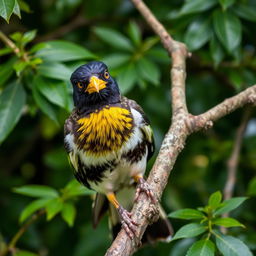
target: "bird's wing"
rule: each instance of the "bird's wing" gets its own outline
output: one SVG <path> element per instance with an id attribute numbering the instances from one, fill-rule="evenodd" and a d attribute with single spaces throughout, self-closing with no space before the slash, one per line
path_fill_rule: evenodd
<path id="1" fill-rule="evenodd" d="M 64 128 L 64 146 L 69 156 L 69 159 L 72 165 L 77 172 L 78 168 L 78 157 L 76 153 L 75 155 L 74 148 L 74 142 L 73 140 L 74 136 L 72 136 L 74 133 L 75 115 L 76 115 L 75 112 L 72 112 L 68 119 L 65 121 Z"/>
<path id="2" fill-rule="evenodd" d="M 129 99 L 125 97 L 121 97 L 121 102 L 130 107 L 130 108 L 135 110 L 141 114 L 143 120 L 140 126 L 146 140 L 148 149 L 148 154 L 147 161 L 151 158 L 154 153 L 155 147 L 153 133 L 152 129 L 150 125 L 150 122 L 145 113 L 141 107 L 136 101 Z"/>

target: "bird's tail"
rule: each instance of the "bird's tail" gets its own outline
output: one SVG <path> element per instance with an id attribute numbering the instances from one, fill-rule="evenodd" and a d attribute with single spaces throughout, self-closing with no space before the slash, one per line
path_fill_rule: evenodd
<path id="1" fill-rule="evenodd" d="M 159 219 L 151 225 L 148 226 L 143 236 L 142 240 L 142 244 L 150 243 L 151 244 L 158 241 L 168 242 L 172 239 L 173 231 L 172 226 L 165 213 L 161 205 L 159 205 L 160 213 Z M 93 220 L 94 226 L 96 226 L 100 218 L 106 210 L 109 210 L 109 225 L 112 233 L 113 239 L 117 236 L 121 228 L 120 218 L 116 209 L 110 204 L 108 202 L 105 196 L 98 193 L 93 208 L 93 216 L 94 216 Z M 122 189 L 116 195 L 119 202 L 124 208 L 130 211 L 133 205 L 135 193 L 135 187 L 133 186 L 131 187 Z"/>

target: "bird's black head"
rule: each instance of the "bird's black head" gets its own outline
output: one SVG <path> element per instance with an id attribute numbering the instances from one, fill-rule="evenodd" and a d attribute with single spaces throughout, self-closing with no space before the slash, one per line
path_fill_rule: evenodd
<path id="1" fill-rule="evenodd" d="M 82 112 L 95 108 L 97 108 L 106 105 L 120 102 L 120 94 L 118 86 L 116 82 L 110 75 L 108 71 L 108 67 L 104 63 L 97 61 L 93 61 L 81 66 L 74 71 L 71 76 L 71 82 L 73 86 L 73 95 L 74 105 Z"/>

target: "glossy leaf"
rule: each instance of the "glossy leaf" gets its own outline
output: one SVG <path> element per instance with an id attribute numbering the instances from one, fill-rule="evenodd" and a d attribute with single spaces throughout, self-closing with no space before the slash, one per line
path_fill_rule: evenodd
<path id="1" fill-rule="evenodd" d="M 75 206 L 71 203 L 69 203 L 65 202 L 63 205 L 62 211 L 61 213 L 62 217 L 67 223 L 71 228 L 73 226 L 76 214 L 76 210 Z"/>
<path id="2" fill-rule="evenodd" d="M 18 1 L 19 0 L 15 0 L 15 5 L 14 6 L 13 13 L 16 14 L 20 19 L 21 17 L 20 7 Z"/>
<path id="3" fill-rule="evenodd" d="M 139 26 L 134 22 L 131 21 L 129 24 L 128 31 L 129 35 L 133 42 L 136 46 L 139 46 L 141 42 L 141 34 Z"/>
<path id="4" fill-rule="evenodd" d="M 2 92 L 0 95 L 0 143 L 4 140 L 14 127 L 20 118 L 22 113 L 22 110 L 25 104 L 26 98 L 26 94 L 22 84 L 18 83 L 19 82 L 14 82 L 6 87 Z"/>
<path id="5" fill-rule="evenodd" d="M 44 208 L 50 200 L 53 200 L 50 198 L 45 198 L 41 199 L 35 200 L 26 206 L 21 213 L 19 221 L 22 222 L 24 221 L 34 213 L 38 210 Z"/>
<path id="6" fill-rule="evenodd" d="M 223 12 L 221 10 L 217 10 L 213 15 L 214 27 L 215 32 L 218 38 L 224 47 L 230 52 L 231 52 L 236 48 L 237 48 L 241 41 L 242 33 L 242 29 L 240 20 L 233 14 L 229 11 Z"/>
<path id="7" fill-rule="evenodd" d="M 60 198 L 57 198 L 53 199 L 47 203 L 46 208 L 47 217 L 47 221 L 49 221 L 54 217 L 61 211 L 63 207 L 63 203 Z"/>
<path id="8" fill-rule="evenodd" d="M 69 81 L 70 77 L 72 73 L 72 70 L 71 70 L 66 66 L 63 64 L 56 62 L 48 62 L 50 63 L 45 62 L 39 66 L 38 69 L 39 74 L 40 74 L 45 77 L 61 80 L 65 80 Z"/>
<path id="9" fill-rule="evenodd" d="M 223 10 L 227 10 L 226 9 L 234 4 L 236 0 L 219 0 L 219 2 L 221 5 L 223 9 Z"/>
<path id="10" fill-rule="evenodd" d="M 198 18 L 200 19 L 196 19 L 191 23 L 186 32 L 184 40 L 188 47 L 191 51 L 196 50 L 203 46 L 210 38 L 212 34 L 212 32 L 211 23 L 209 18 Z"/>
<path id="11" fill-rule="evenodd" d="M 197 210 L 193 209 L 192 209 L 186 208 L 188 209 L 183 209 L 175 211 L 169 214 L 168 217 L 180 219 L 184 219 L 188 220 L 195 219 L 200 219 L 204 218 L 205 215 L 201 212 Z"/>
<path id="12" fill-rule="evenodd" d="M 51 102 L 55 104 L 64 108 L 68 109 L 68 98 L 69 96 L 66 85 L 64 82 L 54 82 L 50 80 L 45 79 L 41 77 L 37 76 L 38 77 L 35 77 L 34 83 L 37 87 L 38 90 Z"/>
<path id="13" fill-rule="evenodd" d="M 225 256 L 252 256 L 252 254 L 247 246 L 240 240 L 236 238 L 231 236 L 227 236 L 215 231 L 214 234 L 216 238 L 216 244 L 220 252 Z"/>
<path id="14" fill-rule="evenodd" d="M 220 64 L 223 59 L 225 55 L 224 50 L 218 39 L 217 40 L 216 36 L 213 36 L 210 41 L 210 50 L 211 56 L 214 62 L 214 65 L 217 66 Z"/>
<path id="15" fill-rule="evenodd" d="M 138 60 L 137 64 L 138 70 L 137 69 L 138 77 L 139 77 L 144 79 L 149 82 L 153 83 L 154 85 L 158 85 L 159 83 L 160 76 L 160 72 L 158 68 L 155 64 L 155 63 L 146 58 L 142 58 Z"/>
<path id="16" fill-rule="evenodd" d="M 217 0 L 206 0 L 208 1 L 202 0 L 196 0 L 190 1 L 192 0 L 186 0 L 180 12 L 180 15 L 190 14 L 193 13 L 197 13 L 205 11 L 209 9 L 215 5 L 217 4 Z"/>
<path id="17" fill-rule="evenodd" d="M 48 41 L 45 45 L 44 43 L 44 48 L 40 49 L 37 53 L 36 55 L 42 58 L 46 61 L 58 62 L 75 60 L 84 59 L 91 59 L 95 58 L 95 55 L 83 47 L 80 46 L 71 42 L 65 41 L 58 40 L 54 41 Z"/>
<path id="18" fill-rule="evenodd" d="M 133 47 L 129 39 L 117 31 L 107 28 L 102 28 L 98 27 L 94 29 L 95 34 L 103 41 L 113 47 L 117 49 L 125 50 L 129 51 L 133 51 Z"/>
<path id="19" fill-rule="evenodd" d="M 219 215 L 224 213 L 229 212 L 240 206 L 247 198 L 245 197 L 234 197 L 236 198 L 232 198 L 228 200 L 226 200 L 224 201 L 222 206 L 218 209 L 215 211 L 215 215 Z"/>
<path id="20" fill-rule="evenodd" d="M 25 185 L 27 186 L 17 187 L 19 188 L 14 188 L 14 192 L 24 195 L 34 197 L 49 197 L 54 198 L 58 196 L 58 192 L 54 189 L 48 186 L 40 185 Z"/>
<path id="21" fill-rule="evenodd" d="M 214 256 L 215 248 L 214 244 L 210 240 L 204 239 L 205 240 L 200 240 L 194 243 L 189 249 L 186 255 L 187 256 Z"/>
<path id="22" fill-rule="evenodd" d="M 131 90 L 135 84 L 135 83 L 137 79 L 137 73 L 135 68 L 134 65 L 129 65 L 126 67 L 118 74 L 117 81 L 122 92 L 123 93 L 125 93 Z"/>
<path id="23" fill-rule="evenodd" d="M 82 185 L 76 180 L 75 179 L 71 181 L 70 181 L 66 186 L 63 191 L 64 194 L 65 192 L 65 197 L 73 197 L 78 196 L 91 195 L 96 193 L 92 190 L 89 190 L 89 189 Z"/>
<path id="24" fill-rule="evenodd" d="M 10 16 L 12 15 L 15 5 L 15 0 L 0 0 L 0 16 L 2 17 L 9 23 Z"/>
<path id="25" fill-rule="evenodd" d="M 208 201 L 208 205 L 212 208 L 215 209 L 220 205 L 222 197 L 222 195 L 220 191 L 217 191 L 211 195 Z"/>
<path id="26" fill-rule="evenodd" d="M 248 4 L 237 3 L 232 9 L 233 12 L 240 17 L 246 20 L 253 21 L 251 22 L 256 22 L 256 15 L 255 8 L 253 6 L 249 6 Z"/>
<path id="27" fill-rule="evenodd" d="M 172 240 L 176 240 L 181 238 L 185 238 L 194 237 L 199 235 L 203 233 L 207 230 L 207 227 L 201 224 L 196 223 L 193 223 L 185 225 L 178 230 L 175 234 Z"/>
<path id="28" fill-rule="evenodd" d="M 32 30 L 30 31 L 29 31 L 25 33 L 24 34 L 22 40 L 22 44 L 25 45 L 30 42 L 35 38 L 37 32 L 36 30 Z"/>
<path id="29" fill-rule="evenodd" d="M 33 97 L 38 106 L 42 111 L 45 114 L 52 120 L 57 124 L 58 124 L 58 120 L 56 111 L 53 105 L 42 95 L 41 94 L 36 87 L 37 86 L 33 86 L 32 91 Z"/>
<path id="30" fill-rule="evenodd" d="M 113 69 L 121 66 L 125 64 L 130 60 L 131 56 L 129 54 L 121 53 L 114 53 L 109 55 L 108 55 L 103 58 L 102 61 L 109 67 L 110 73 L 112 68 Z"/>
<path id="31" fill-rule="evenodd" d="M 5 84 L 6 81 L 10 78 L 14 71 L 13 68 L 14 63 L 16 62 L 17 58 L 11 58 L 11 59 L 5 62 L 4 64 L 0 65 L 0 78 L 1 76 L 0 82 L 0 86 L 4 84 Z"/>
<path id="32" fill-rule="evenodd" d="M 245 227 L 245 226 L 235 219 L 233 218 L 225 217 L 227 218 L 220 218 L 213 220 L 213 224 L 220 226 L 227 227 Z"/>

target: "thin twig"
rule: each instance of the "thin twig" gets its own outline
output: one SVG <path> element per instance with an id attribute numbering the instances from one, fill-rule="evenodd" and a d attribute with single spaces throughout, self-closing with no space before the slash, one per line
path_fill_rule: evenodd
<path id="1" fill-rule="evenodd" d="M 7 246 L 1 253 L 0 251 L 0 256 L 4 256 L 7 255 L 8 252 L 15 250 L 16 244 L 17 242 L 20 238 L 27 230 L 31 225 L 32 224 L 41 216 L 45 213 L 45 210 L 41 210 L 34 214 L 28 221 L 24 223 L 13 237 L 12 239 Z"/>
<path id="2" fill-rule="evenodd" d="M 242 119 L 241 123 L 236 132 L 236 135 L 232 152 L 227 162 L 227 179 L 224 188 L 223 192 L 224 196 L 224 199 L 227 200 L 231 198 L 233 194 L 235 185 L 236 183 L 237 176 L 237 172 L 239 161 L 239 157 L 242 145 L 243 137 L 251 114 L 251 108 L 249 107 L 245 109 Z M 227 233 L 227 229 L 221 226 L 221 230 L 224 234 Z M 225 213 L 221 216 L 224 217 L 228 217 L 230 213 Z"/>

